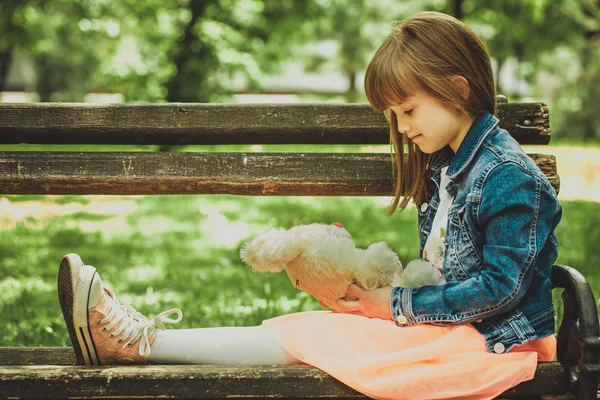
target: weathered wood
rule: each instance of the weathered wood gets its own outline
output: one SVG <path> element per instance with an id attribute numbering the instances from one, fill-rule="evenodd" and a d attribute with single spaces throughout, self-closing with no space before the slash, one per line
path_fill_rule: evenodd
<path id="1" fill-rule="evenodd" d="M 29 365 L 76 365 L 76 360 L 72 347 L 0 347 L 0 366 L 7 366 L 18 365 L 22 366 Z"/>
<path id="2" fill-rule="evenodd" d="M 528 396 L 555 395 L 566 394 L 566 384 L 564 376 L 563 367 L 557 362 L 540 362 L 537 367 L 535 375 L 532 380 L 523 382 L 503 393 L 500 397 L 505 398 Z"/>
<path id="3" fill-rule="evenodd" d="M 191 366 L 169 365 L 85 367 L 44 365 L 45 366 L 0 367 L 0 396 L 5 397 L 40 398 L 56 398 L 73 397 L 84 398 L 117 396 L 131 398 L 140 397 L 149 398 L 167 395 L 171 398 L 207 398 L 216 399 L 236 397 L 253 398 L 333 398 L 356 399 L 366 397 L 317 369 L 309 366 L 223 366 L 201 365 Z M 565 393 L 559 363 L 541 364 L 534 380 L 523 383 L 502 394 L 502 398 L 558 394 Z"/>
<path id="4" fill-rule="evenodd" d="M 500 121 L 500 126 L 508 130 L 515 139 L 521 144 L 530 144 L 530 138 L 539 137 L 539 144 L 549 144 L 551 133 L 549 125 L 549 114 L 548 107 L 543 103 L 510 103 L 508 104 L 498 104 L 498 110 L 497 115 Z"/>
<path id="5" fill-rule="evenodd" d="M 224 366 L 202 365 L 187 366 L 181 365 L 113 366 L 97 367 L 67 366 L 42 365 L 44 366 L 22 366 L 0 367 L 0 396 L 5 397 L 46 398 L 57 398 L 76 397 L 80 398 L 101 397 L 151 397 L 224 399 L 233 397 L 256 398 L 288 397 L 303 398 L 366 398 L 364 396 L 317 369 L 307 366 Z"/>
<path id="6" fill-rule="evenodd" d="M 374 113 L 367 104 L 199 104 L 179 103 L 157 104 L 107 104 L 51 103 L 0 103 L 0 143 L 93 144 L 147 144 L 170 145 L 199 144 L 389 144 L 388 124 L 382 114 Z M 514 103 L 499 105 L 500 126 L 506 129 L 522 144 L 547 144 L 550 139 L 548 109 L 544 103 Z"/>
<path id="7" fill-rule="evenodd" d="M 167 395 L 173 398 L 210 398 L 217 399 L 235 397 L 256 398 L 267 397 L 304 398 L 366 398 L 364 396 L 319 370 L 309 366 L 225 366 L 203 365 L 186 366 L 181 365 L 114 366 L 92 367 L 48 365 L 0 366 L 0 396 L 34 398 L 79 397 L 86 398 L 103 396 L 134 397 L 144 397 L 149 398 Z M 564 394 L 565 390 L 563 371 L 559 363 L 540 363 L 533 380 L 524 382 L 504 393 L 503 398 L 527 396 Z M 43 360 L 51 353 L 66 353 L 61 348 L 55 348 L 49 352 L 40 353 L 39 360 Z M 29 353 L 35 353 L 40 349 L 32 349 Z"/>
<path id="8" fill-rule="evenodd" d="M 149 194 L 229 194 L 248 195 L 355 196 L 376 196 L 392 194 L 392 173 L 391 158 L 389 154 L 255 153 L 169 153 L 93 152 L 87 153 L 65 152 L 60 153 L 40 152 L 0 152 L 0 194 L 122 194 L 126 195 Z M 533 154 L 530 155 L 558 191 L 559 185 L 555 157 L 551 155 Z"/>

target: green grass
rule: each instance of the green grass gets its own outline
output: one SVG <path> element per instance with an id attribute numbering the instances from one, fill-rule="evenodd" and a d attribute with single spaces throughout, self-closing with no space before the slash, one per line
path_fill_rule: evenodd
<path id="1" fill-rule="evenodd" d="M 268 318 L 291 312 L 320 309 L 318 302 L 294 288 L 284 274 L 257 274 L 249 271 L 239 259 L 239 248 L 246 240 L 270 227 L 290 227 L 297 224 L 340 221 L 349 230 L 358 246 L 365 247 L 375 241 L 385 240 L 397 252 L 403 262 L 419 257 L 415 208 L 410 208 L 391 217 L 385 217 L 386 203 L 374 198 L 328 198 L 217 196 L 143 196 L 95 198 L 91 196 L 8 196 L 12 205 L 24 205 L 23 201 L 44 200 L 44 204 L 82 207 L 95 204 L 97 213 L 83 209 L 41 220 L 29 217 L 15 224 L 0 214 L 0 312 L 3 317 L 0 333 L 1 346 L 65 346 L 70 345 L 56 296 L 56 276 L 60 260 L 65 253 L 74 252 L 80 254 L 85 262 L 98 268 L 105 282 L 114 289 L 123 303 L 130 303 L 149 317 L 172 307 L 182 308 L 185 319 L 176 327 L 240 326 L 255 325 Z M 592 250 L 600 238 L 600 232 L 592 217 L 600 212 L 600 203 L 582 202 L 564 202 L 564 218 L 557 231 L 562 251 L 557 262 L 574 266 L 584 273 L 592 285 L 596 297 L 600 297 L 600 271 L 597 267 L 600 256 Z M 117 200 L 128 206 L 121 208 L 110 207 Z"/>

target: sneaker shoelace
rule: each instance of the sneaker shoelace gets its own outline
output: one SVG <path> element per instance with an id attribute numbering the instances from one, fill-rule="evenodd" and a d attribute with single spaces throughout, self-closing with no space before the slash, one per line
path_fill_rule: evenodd
<path id="1" fill-rule="evenodd" d="M 104 331 L 109 331 L 118 325 L 117 330 L 110 334 L 112 339 L 121 334 L 123 334 L 118 343 L 128 340 L 127 345 L 131 347 L 140 339 L 139 352 L 139 356 L 148 357 L 151 353 L 149 340 L 157 326 L 162 329 L 165 329 L 163 323 L 173 324 L 182 321 L 182 310 L 175 308 L 165 311 L 157 315 L 153 318 L 149 319 L 139 312 L 133 307 L 129 305 L 121 305 L 119 301 L 111 295 L 112 300 L 108 302 L 108 315 L 97 323 L 102 324 L 110 323 L 103 328 Z M 172 314 L 178 314 L 176 319 L 167 318 Z"/>

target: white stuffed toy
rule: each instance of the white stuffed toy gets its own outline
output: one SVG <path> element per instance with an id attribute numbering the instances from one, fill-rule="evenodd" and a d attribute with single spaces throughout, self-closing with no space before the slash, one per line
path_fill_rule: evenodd
<path id="1" fill-rule="evenodd" d="M 438 284 L 442 282 L 440 271 L 430 262 L 423 260 L 412 260 L 404 270 L 396 254 L 383 242 L 374 243 L 366 249 L 356 248 L 350 235 L 339 222 L 331 225 L 316 224 L 300 225 L 286 230 L 282 228 L 272 229 L 259 235 L 244 245 L 240 252 L 241 259 L 254 270 L 260 272 L 279 272 L 284 268 L 295 287 L 308 293 L 324 304 L 331 307 L 338 299 L 354 300 L 345 293 L 349 285 L 355 283 L 367 290 L 375 289 L 387 285 L 410 287 Z"/>

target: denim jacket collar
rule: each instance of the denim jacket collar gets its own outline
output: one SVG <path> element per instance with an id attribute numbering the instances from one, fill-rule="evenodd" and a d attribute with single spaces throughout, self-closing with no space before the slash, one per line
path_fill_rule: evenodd
<path id="1" fill-rule="evenodd" d="M 440 150 L 438 154 L 430 168 L 431 173 L 430 174 L 430 178 L 436 185 L 439 190 L 439 184 L 441 179 L 440 177 L 441 169 L 449 164 L 454 154 L 450 147 L 447 146 Z"/>
<path id="2" fill-rule="evenodd" d="M 488 111 L 484 111 L 473 123 L 459 147 L 457 152 L 450 162 L 447 173 L 451 180 L 456 180 L 459 175 L 468 167 L 477 152 L 487 137 L 498 125 L 498 119 Z"/>
<path id="3" fill-rule="evenodd" d="M 431 167 L 432 176 L 438 174 L 441 169 L 442 168 L 448 165 L 454 155 L 454 153 L 448 145 L 440 150 L 437 157 L 433 163 Z"/>
<path id="4" fill-rule="evenodd" d="M 498 125 L 498 119 L 488 111 L 484 111 L 474 122 L 467 133 L 456 154 L 452 150 L 448 145 L 439 151 L 438 155 L 431 167 L 431 179 L 439 188 L 440 176 L 440 172 L 443 167 L 448 166 L 447 174 L 451 181 L 446 188 L 450 195 L 455 196 L 457 189 L 457 178 L 469 165 L 486 138 Z"/>

